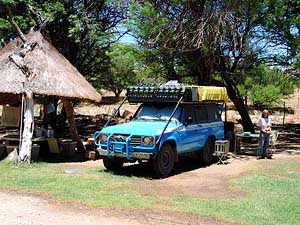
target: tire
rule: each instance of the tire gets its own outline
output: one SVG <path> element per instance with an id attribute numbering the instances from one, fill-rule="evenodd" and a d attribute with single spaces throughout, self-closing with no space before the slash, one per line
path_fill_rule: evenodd
<path id="1" fill-rule="evenodd" d="M 114 171 L 115 170 L 121 169 L 124 163 L 124 160 L 121 158 L 112 158 L 104 157 L 103 160 L 104 167 L 108 170 Z"/>
<path id="2" fill-rule="evenodd" d="M 158 153 L 155 159 L 153 159 L 152 164 L 154 170 L 156 174 L 163 177 L 167 177 L 173 169 L 175 161 L 175 154 L 174 150 L 170 144 L 164 144 L 162 147 L 162 148 Z"/>
<path id="3" fill-rule="evenodd" d="M 213 138 L 209 138 L 206 142 L 204 147 L 200 150 L 200 162 L 205 165 L 208 165 L 212 163 L 214 159 L 215 144 L 215 140 L 214 142 Z"/>

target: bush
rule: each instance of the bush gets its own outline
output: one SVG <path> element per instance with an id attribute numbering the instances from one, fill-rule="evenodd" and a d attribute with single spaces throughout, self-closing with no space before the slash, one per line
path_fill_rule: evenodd
<path id="1" fill-rule="evenodd" d="M 254 105 L 261 106 L 263 105 L 269 107 L 279 106 L 278 105 L 282 99 L 287 97 L 293 93 L 295 88 L 295 82 L 288 76 L 278 69 L 271 69 L 264 65 L 260 65 L 246 72 L 243 75 L 238 86 L 240 92 L 242 96 L 248 96 Z"/>

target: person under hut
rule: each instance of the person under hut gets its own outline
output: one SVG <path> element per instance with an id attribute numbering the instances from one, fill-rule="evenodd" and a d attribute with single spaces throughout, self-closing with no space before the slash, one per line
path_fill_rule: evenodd
<path id="1" fill-rule="evenodd" d="M 43 121 L 43 125 L 45 129 L 52 128 L 52 129 L 56 129 L 56 108 L 54 103 L 54 99 L 53 98 L 49 98 L 51 99 L 48 99 L 47 104 L 44 104 L 43 112 L 44 116 Z"/>

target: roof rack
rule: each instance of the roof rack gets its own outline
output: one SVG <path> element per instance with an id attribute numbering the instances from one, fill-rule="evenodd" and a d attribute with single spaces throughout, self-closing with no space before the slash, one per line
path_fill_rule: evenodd
<path id="1" fill-rule="evenodd" d="M 129 102 L 132 103 L 157 102 L 174 103 L 178 102 L 181 97 L 183 97 L 183 102 L 203 102 L 214 101 L 212 102 L 228 101 L 227 91 L 225 87 L 206 86 L 187 86 L 176 83 L 172 83 L 168 82 L 167 84 L 161 85 L 144 85 L 146 84 L 136 86 L 128 87 L 126 96 Z"/>

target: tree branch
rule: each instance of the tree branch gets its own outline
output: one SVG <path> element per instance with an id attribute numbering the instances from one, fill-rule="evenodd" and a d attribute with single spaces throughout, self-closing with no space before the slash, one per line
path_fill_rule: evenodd
<path id="1" fill-rule="evenodd" d="M 9 6 L 6 6 L 6 16 L 7 20 L 11 23 L 12 26 L 15 30 L 18 36 L 19 36 L 23 43 L 25 43 L 27 41 L 25 36 L 15 21 L 14 22 L 13 16 L 11 10 Z"/>
<path id="2" fill-rule="evenodd" d="M 27 7 L 30 12 L 33 16 L 33 17 L 39 28 L 40 28 L 42 27 L 43 23 L 42 17 L 33 9 L 31 5 L 28 5 Z"/>

